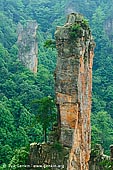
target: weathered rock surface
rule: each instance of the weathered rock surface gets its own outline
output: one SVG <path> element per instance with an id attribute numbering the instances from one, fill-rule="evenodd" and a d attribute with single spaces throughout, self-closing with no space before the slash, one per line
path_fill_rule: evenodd
<path id="1" fill-rule="evenodd" d="M 37 25 L 36 21 L 33 21 L 31 20 L 26 23 L 26 26 L 22 26 L 19 22 L 18 27 L 18 37 L 17 44 L 19 49 L 18 56 L 22 63 L 28 68 L 35 73 L 37 72 L 37 49 L 38 45 L 37 47 L 36 33 L 38 25 Z"/>
<path id="2" fill-rule="evenodd" d="M 61 128 L 60 141 L 63 145 L 70 148 L 69 160 L 68 161 L 67 170 L 88 170 L 88 163 L 90 156 L 90 135 L 91 137 L 90 130 L 91 132 L 90 125 L 91 99 L 92 85 L 92 67 L 94 51 L 94 43 L 89 26 L 82 16 L 79 14 L 72 13 L 68 17 L 67 23 L 63 27 L 58 27 L 55 33 L 56 41 L 56 45 L 58 53 L 57 64 L 55 75 L 55 79 L 56 85 L 55 84 L 56 92 L 56 97 L 59 115 L 60 115 L 60 123 L 59 127 Z"/>
<path id="3" fill-rule="evenodd" d="M 29 158 L 28 162 L 29 168 L 25 168 L 27 169 L 32 170 L 40 168 L 38 169 L 42 170 L 48 169 L 53 170 L 62 170 L 66 169 L 68 156 L 69 154 L 69 148 L 63 148 L 59 143 L 47 144 L 42 144 L 32 143 L 30 146 L 30 151 Z"/>

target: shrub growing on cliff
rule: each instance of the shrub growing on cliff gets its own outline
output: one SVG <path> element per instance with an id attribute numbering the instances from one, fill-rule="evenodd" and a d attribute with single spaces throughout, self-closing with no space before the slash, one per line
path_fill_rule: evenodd
<path id="1" fill-rule="evenodd" d="M 89 24 L 87 19 L 83 19 L 80 23 L 76 23 L 71 26 L 70 35 L 71 38 L 75 38 L 76 39 L 77 38 L 81 38 L 83 33 L 83 28 L 85 30 L 89 29 Z"/>
<path id="2" fill-rule="evenodd" d="M 49 48 L 53 48 L 51 49 L 56 48 L 56 44 L 55 40 L 49 39 L 44 42 L 44 47 Z"/>
<path id="3" fill-rule="evenodd" d="M 53 143 L 53 144 L 51 149 L 55 150 L 59 152 L 62 152 L 63 151 L 63 147 L 61 143 L 57 142 Z"/>
<path id="4" fill-rule="evenodd" d="M 74 39 L 75 38 L 76 40 L 77 37 L 81 37 L 82 29 L 80 24 L 73 24 L 71 27 L 70 33 L 70 37 Z"/>
<path id="5" fill-rule="evenodd" d="M 81 25 L 83 29 L 88 29 L 89 27 L 89 23 L 87 19 L 83 19 Z"/>
<path id="6" fill-rule="evenodd" d="M 100 164 L 103 168 L 104 166 L 104 170 L 112 170 L 112 162 L 111 164 L 110 160 L 104 160 L 100 162 Z"/>

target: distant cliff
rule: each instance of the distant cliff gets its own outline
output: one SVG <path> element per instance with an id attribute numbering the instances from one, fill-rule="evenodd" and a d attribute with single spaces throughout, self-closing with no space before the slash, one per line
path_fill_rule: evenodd
<path id="1" fill-rule="evenodd" d="M 29 22 L 28 20 L 25 26 L 24 26 L 19 23 L 18 26 L 18 38 L 17 43 L 19 50 L 18 56 L 22 63 L 33 72 L 36 73 L 37 71 L 37 49 L 38 45 L 37 47 L 36 33 L 38 25 L 37 25 L 36 21 L 29 20 Z"/>
<path id="2" fill-rule="evenodd" d="M 111 16 L 107 18 L 104 24 L 104 29 L 109 38 L 112 43 L 113 43 L 113 17 Z"/>
<path id="3" fill-rule="evenodd" d="M 88 163 L 90 156 L 90 147 L 91 137 L 90 120 L 91 104 L 92 82 L 92 67 L 94 52 L 95 43 L 94 43 L 90 29 L 86 20 L 82 16 L 78 14 L 73 13 L 68 16 L 67 22 L 63 27 L 58 27 L 55 33 L 56 41 L 56 45 L 58 53 L 55 82 L 56 82 L 55 86 L 56 90 L 56 97 L 59 115 L 59 128 L 61 128 L 60 141 L 63 145 L 70 148 L 69 160 L 68 161 L 67 170 L 88 170 Z"/>

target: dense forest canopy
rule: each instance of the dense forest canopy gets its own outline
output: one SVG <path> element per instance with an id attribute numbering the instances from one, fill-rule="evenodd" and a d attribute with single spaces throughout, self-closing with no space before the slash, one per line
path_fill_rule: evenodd
<path id="1" fill-rule="evenodd" d="M 113 141 L 113 64 L 113 1 L 111 0 L 37 0 L 0 0 L 0 126 L 0 158 L 1 170 L 5 163 L 6 164 L 13 162 L 16 153 L 23 153 L 21 147 L 26 147 L 32 142 L 43 142 L 44 140 L 43 130 L 44 126 L 43 121 L 40 117 L 40 113 L 42 113 L 42 118 L 45 117 L 45 104 L 49 99 L 50 107 L 54 110 L 53 116 L 54 114 L 53 122 L 50 122 L 51 118 L 48 114 L 46 122 L 46 133 L 48 135 L 56 118 L 54 100 L 55 96 L 54 91 L 54 71 L 56 63 L 56 50 L 53 48 L 45 48 L 44 46 L 46 39 L 54 39 L 54 33 L 57 25 L 63 25 L 66 19 L 67 14 L 71 12 L 78 12 L 83 14 L 89 21 L 89 23 L 96 43 L 93 72 L 93 89 L 92 112 L 92 144 L 101 143 L 107 154 L 109 151 L 109 146 Z M 38 24 L 37 38 L 38 42 L 38 58 L 39 62 L 38 67 L 38 73 L 35 75 L 22 65 L 18 58 L 18 48 L 16 44 L 17 38 L 17 27 L 18 23 L 25 24 L 27 20 L 36 20 Z M 32 109 L 36 106 L 37 109 Z M 43 112 L 40 111 L 42 108 Z M 48 120 L 49 124 L 47 124 Z"/>

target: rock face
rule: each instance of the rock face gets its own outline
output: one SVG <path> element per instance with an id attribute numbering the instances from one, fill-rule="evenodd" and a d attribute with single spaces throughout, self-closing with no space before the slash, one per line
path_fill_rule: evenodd
<path id="1" fill-rule="evenodd" d="M 38 168 L 41 170 L 49 169 L 52 170 L 65 170 L 67 165 L 67 158 L 69 154 L 69 148 L 64 148 L 59 144 L 58 143 L 48 144 L 47 143 L 43 144 L 32 143 L 30 146 L 30 152 L 28 162 L 29 168 L 26 168 L 26 170 L 28 169 L 30 170 L 34 170 Z"/>
<path id="2" fill-rule="evenodd" d="M 90 155 L 90 135 L 91 137 L 90 130 L 91 132 L 90 125 L 91 99 L 92 85 L 92 67 L 94 51 L 94 47 L 95 45 L 91 33 L 90 29 L 85 19 L 79 14 L 72 13 L 68 17 L 67 22 L 63 27 L 58 27 L 55 33 L 56 41 L 56 45 L 58 53 L 57 64 L 55 75 L 55 79 L 56 85 L 55 84 L 56 92 L 56 97 L 58 110 L 59 120 L 59 127 L 61 130 L 60 138 L 60 142 L 65 146 L 69 147 L 70 151 L 69 158 L 67 166 L 67 170 L 88 170 L 88 163 Z"/>
<path id="3" fill-rule="evenodd" d="M 19 50 L 18 56 L 22 63 L 28 68 L 35 73 L 37 72 L 37 48 L 36 33 L 38 25 L 37 25 L 36 21 L 31 21 L 31 20 L 27 22 L 25 26 L 22 26 L 19 22 L 18 27 L 18 38 L 17 43 Z"/>

